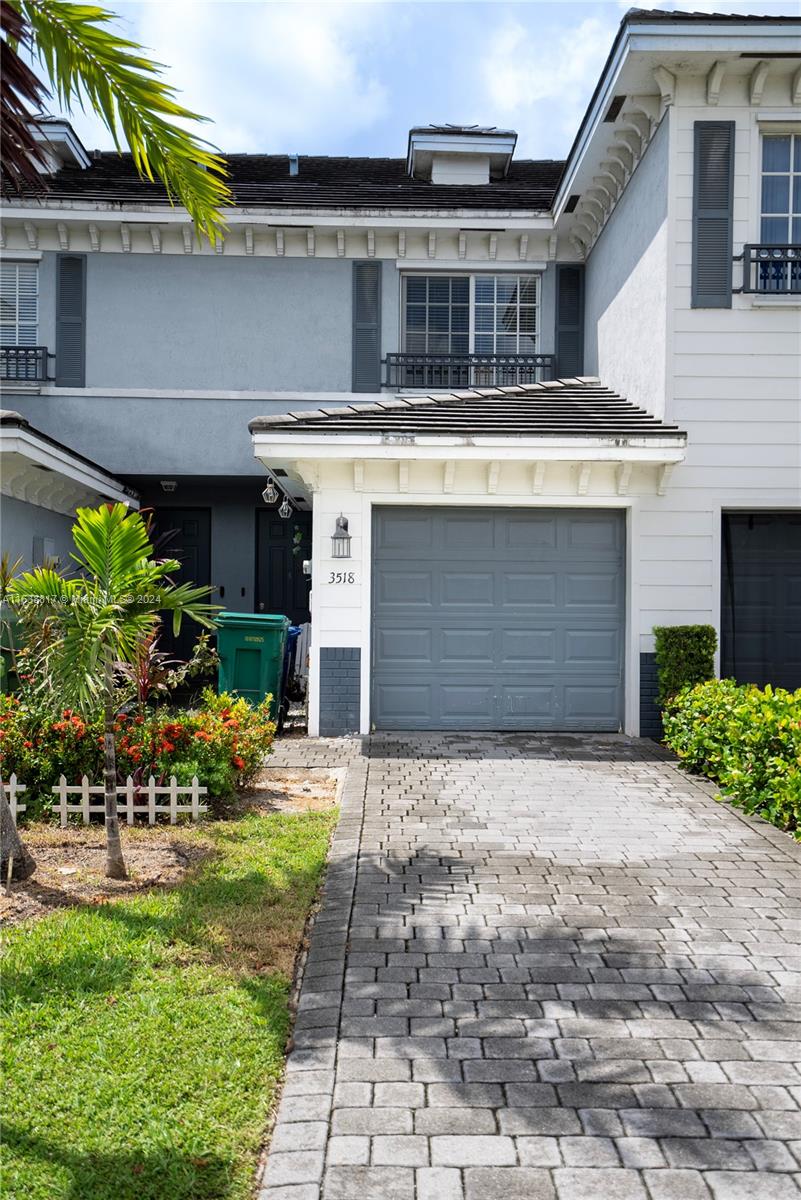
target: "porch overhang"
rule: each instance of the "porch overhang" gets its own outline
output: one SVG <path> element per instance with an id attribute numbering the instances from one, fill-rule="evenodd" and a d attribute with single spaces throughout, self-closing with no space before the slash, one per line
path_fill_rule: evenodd
<path id="1" fill-rule="evenodd" d="M 72 515 L 77 507 L 97 505 L 104 501 L 120 502 L 138 510 L 139 502 L 137 493 L 95 464 L 55 440 L 35 429 L 17 412 L 4 410 L 0 412 L 0 490 L 2 494 L 65 515 Z"/>

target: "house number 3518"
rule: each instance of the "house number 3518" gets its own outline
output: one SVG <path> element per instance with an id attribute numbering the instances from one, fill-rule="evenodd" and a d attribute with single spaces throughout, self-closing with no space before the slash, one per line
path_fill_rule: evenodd
<path id="1" fill-rule="evenodd" d="M 353 584 L 355 581 L 355 574 L 353 571 L 345 572 L 337 572 L 331 571 L 329 574 L 329 584 Z"/>

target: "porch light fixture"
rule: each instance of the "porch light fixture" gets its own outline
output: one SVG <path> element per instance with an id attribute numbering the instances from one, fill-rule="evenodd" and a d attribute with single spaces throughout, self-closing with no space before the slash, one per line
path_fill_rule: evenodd
<path id="1" fill-rule="evenodd" d="M 283 519 L 288 519 L 293 513 L 293 507 L 286 495 L 284 498 L 278 510 L 279 516 Z"/>
<path id="2" fill-rule="evenodd" d="M 351 558 L 351 537 L 348 531 L 348 519 L 341 514 L 335 521 L 335 531 L 331 538 L 333 558 Z"/>
<path id="3" fill-rule="evenodd" d="M 279 494 L 278 490 L 273 480 L 270 479 L 262 493 L 262 498 L 265 504 L 272 505 L 278 500 Z"/>

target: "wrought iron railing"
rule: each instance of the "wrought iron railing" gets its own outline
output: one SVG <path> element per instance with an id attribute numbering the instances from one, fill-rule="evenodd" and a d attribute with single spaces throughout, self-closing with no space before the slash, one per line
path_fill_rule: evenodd
<path id="1" fill-rule="evenodd" d="M 0 379 L 21 382 L 43 382 L 48 380 L 48 362 L 50 356 L 46 347 L 6 346 L 0 348 Z"/>
<path id="2" fill-rule="evenodd" d="M 436 354 L 403 352 L 387 354 L 384 360 L 385 371 L 383 385 L 389 388 L 447 390 L 459 388 L 505 386 L 533 383 L 554 378 L 554 356 L 549 354 Z"/>
<path id="3" fill-rule="evenodd" d="M 742 286 L 733 290 L 746 294 L 786 294 L 801 293 L 801 245 L 745 244 L 742 255 L 736 257 L 735 261 L 742 262 Z"/>

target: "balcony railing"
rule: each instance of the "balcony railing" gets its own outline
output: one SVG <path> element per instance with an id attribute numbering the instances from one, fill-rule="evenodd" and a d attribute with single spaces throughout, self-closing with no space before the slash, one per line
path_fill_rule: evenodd
<path id="1" fill-rule="evenodd" d="M 434 354 L 406 352 L 387 354 L 383 361 L 385 367 L 384 386 L 390 388 L 433 390 L 517 385 L 533 383 L 553 378 L 554 368 L 554 356 L 549 354 Z"/>
<path id="2" fill-rule="evenodd" d="M 0 346 L 0 379 L 21 382 L 44 382 L 48 380 L 48 363 L 50 356 L 46 347 Z"/>
<path id="3" fill-rule="evenodd" d="M 801 245 L 745 244 L 742 255 L 736 257 L 735 261 L 742 262 L 742 286 L 734 291 L 746 294 L 801 294 Z"/>

